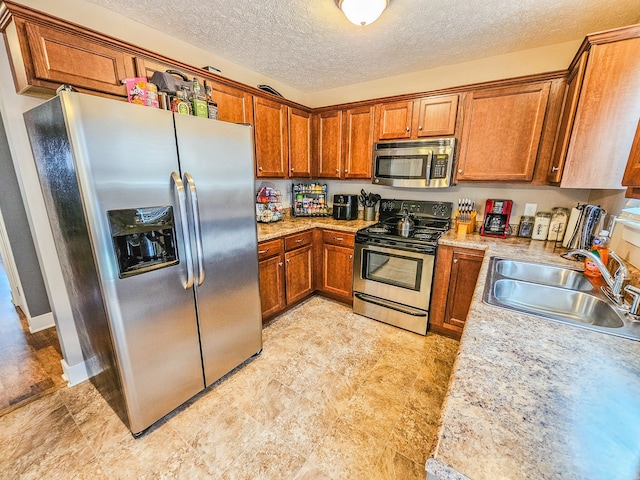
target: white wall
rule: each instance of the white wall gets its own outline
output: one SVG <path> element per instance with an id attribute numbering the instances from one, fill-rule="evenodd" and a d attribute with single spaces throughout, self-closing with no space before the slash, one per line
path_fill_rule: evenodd
<path id="1" fill-rule="evenodd" d="M 0 112 L 4 123 L 17 178 L 27 214 L 27 218 L 35 243 L 39 261 L 41 266 L 65 361 L 71 367 L 83 364 L 83 359 L 70 305 L 47 216 L 43 198 L 22 114 L 26 111 L 42 103 L 42 99 L 16 94 L 7 52 L 4 48 L 0 48 Z M 69 379 L 74 383 L 74 379 Z"/>

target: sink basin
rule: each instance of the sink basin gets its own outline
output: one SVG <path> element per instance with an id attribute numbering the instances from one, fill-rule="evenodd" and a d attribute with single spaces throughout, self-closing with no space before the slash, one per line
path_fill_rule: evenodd
<path id="1" fill-rule="evenodd" d="M 579 291 L 510 279 L 500 279 L 495 281 L 489 295 L 489 303 L 495 305 L 506 307 L 556 320 L 608 328 L 620 328 L 625 324 L 615 309 L 607 302 L 593 295 Z"/>
<path id="2" fill-rule="evenodd" d="M 565 288 L 581 291 L 591 291 L 594 287 L 583 273 L 577 270 L 550 265 L 534 263 L 505 259 L 497 259 L 494 265 L 494 269 L 500 276 L 512 279 Z"/>

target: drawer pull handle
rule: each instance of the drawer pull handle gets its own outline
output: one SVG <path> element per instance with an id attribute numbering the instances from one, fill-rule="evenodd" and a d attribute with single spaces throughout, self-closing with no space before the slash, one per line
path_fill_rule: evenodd
<path id="1" fill-rule="evenodd" d="M 349 258 L 352 259 L 353 257 L 352 253 L 351 255 L 350 253 Z"/>
<path id="2" fill-rule="evenodd" d="M 268 248 L 264 250 L 259 250 L 258 254 L 259 253 L 260 254 L 264 254 L 268 252 L 269 250 Z"/>
<path id="3" fill-rule="evenodd" d="M 334 240 L 337 241 L 342 241 L 345 240 L 341 237 L 334 237 Z"/>
<path id="4" fill-rule="evenodd" d="M 296 243 L 301 243 L 303 240 L 304 239 L 296 239 Z"/>

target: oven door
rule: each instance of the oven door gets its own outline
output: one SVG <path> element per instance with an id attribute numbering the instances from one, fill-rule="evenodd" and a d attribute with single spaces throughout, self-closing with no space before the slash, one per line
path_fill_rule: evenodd
<path id="1" fill-rule="evenodd" d="M 354 276 L 353 287 L 354 291 L 371 296 L 423 310 L 428 310 L 430 298 L 434 264 L 434 255 L 425 253 L 408 251 L 377 245 L 368 245 L 356 243 L 354 255 Z"/>

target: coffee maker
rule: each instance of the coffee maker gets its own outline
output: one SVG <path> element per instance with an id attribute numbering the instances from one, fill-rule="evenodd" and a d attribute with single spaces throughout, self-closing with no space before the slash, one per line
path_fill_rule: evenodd
<path id="1" fill-rule="evenodd" d="M 333 218 L 336 220 L 354 220 L 358 218 L 358 199 L 357 195 L 345 195 L 339 194 L 333 196 Z"/>

